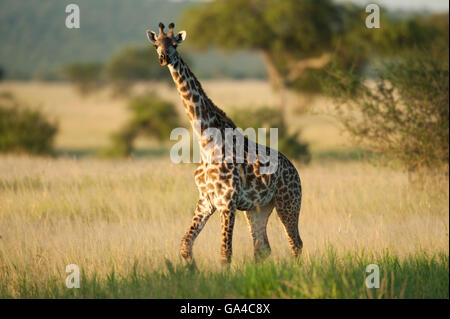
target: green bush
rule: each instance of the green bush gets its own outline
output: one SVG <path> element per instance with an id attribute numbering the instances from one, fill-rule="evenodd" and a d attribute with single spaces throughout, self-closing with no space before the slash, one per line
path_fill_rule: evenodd
<path id="1" fill-rule="evenodd" d="M 153 95 L 142 95 L 134 98 L 130 100 L 128 108 L 132 113 L 131 119 L 125 124 L 121 130 L 112 135 L 112 145 L 109 149 L 105 151 L 104 155 L 113 156 L 127 156 L 131 154 L 133 150 L 133 144 L 136 138 L 140 135 L 152 137 L 161 142 L 169 139 L 170 134 L 173 128 L 181 126 L 175 106 L 169 102 L 165 102 Z"/>
<path id="2" fill-rule="evenodd" d="M 267 107 L 262 107 L 255 109 L 249 109 L 241 108 L 232 110 L 230 117 L 238 127 L 243 129 L 254 128 L 257 133 L 257 128 L 265 128 L 267 133 L 266 140 L 268 145 L 270 140 L 269 137 L 270 128 L 278 128 L 278 150 L 285 154 L 288 157 L 307 163 L 310 161 L 311 157 L 310 151 L 307 143 L 301 142 L 299 130 L 293 133 L 288 133 L 284 119 L 280 112 L 274 109 Z"/>
<path id="3" fill-rule="evenodd" d="M 86 95 L 92 92 L 100 87 L 102 83 L 102 79 L 101 79 L 103 67 L 102 65 L 97 63 L 91 62 L 85 63 L 75 63 L 66 65 L 61 69 L 63 76 L 73 83 L 77 88 L 81 94 Z"/>
<path id="4" fill-rule="evenodd" d="M 54 138 L 57 132 L 57 127 L 54 123 L 50 123 L 39 111 L 29 109 L 23 106 L 9 93 L 4 92 L 0 94 L 0 152 L 11 152 L 37 154 L 51 154 L 53 151 L 53 144 Z"/>
<path id="5" fill-rule="evenodd" d="M 398 160 L 410 171 L 417 171 L 423 168 L 448 167 L 449 155 L 449 71 L 448 58 L 435 59 L 429 51 L 422 51 L 409 54 L 401 60 L 394 63 L 385 64 L 379 71 L 374 87 L 369 87 L 351 76 L 353 75 L 339 72 L 334 73 L 334 80 L 327 85 L 336 99 L 339 118 L 347 130 L 361 145 L 373 151 L 380 152 Z M 348 91 L 356 89 L 357 95 L 350 95 Z M 448 46 L 446 52 L 442 56 L 448 56 Z"/>

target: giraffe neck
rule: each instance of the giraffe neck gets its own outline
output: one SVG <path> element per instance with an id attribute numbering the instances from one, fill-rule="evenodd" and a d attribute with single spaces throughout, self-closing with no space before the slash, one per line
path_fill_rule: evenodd
<path id="1" fill-rule="evenodd" d="M 214 127 L 220 129 L 222 132 L 226 127 L 234 128 L 236 127 L 232 121 L 227 117 L 225 113 L 221 110 L 208 98 L 199 82 L 188 66 L 176 52 L 168 66 L 173 79 L 181 98 L 187 115 L 193 129 L 201 143 L 201 133 L 206 129 Z"/>

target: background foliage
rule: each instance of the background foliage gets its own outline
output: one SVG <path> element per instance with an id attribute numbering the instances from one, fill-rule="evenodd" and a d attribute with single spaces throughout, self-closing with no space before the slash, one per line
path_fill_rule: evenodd
<path id="1" fill-rule="evenodd" d="M 102 73 L 103 67 L 100 63 L 91 62 L 89 63 L 72 63 L 64 66 L 61 71 L 64 77 L 74 84 L 82 95 L 85 95 L 90 93 L 101 86 L 102 82 Z"/>
<path id="2" fill-rule="evenodd" d="M 172 129 L 180 126 L 178 114 L 173 104 L 162 100 L 154 95 L 144 95 L 133 97 L 129 102 L 128 108 L 132 113 L 131 118 L 120 130 L 112 135 L 112 146 L 104 151 L 104 155 L 111 156 L 127 156 L 131 154 L 133 150 L 133 144 L 136 138 L 140 135 L 154 138 L 158 141 L 167 141 Z"/>
<path id="3" fill-rule="evenodd" d="M 449 150 L 449 79 L 448 60 L 437 60 L 423 52 L 396 63 L 385 64 L 379 72 L 379 77 L 373 88 L 351 79 L 351 74 L 341 74 L 335 73 L 334 81 L 329 83 L 338 102 L 339 117 L 345 127 L 359 143 L 372 150 L 380 152 L 398 159 L 411 171 L 426 168 L 446 166 L 448 172 Z M 358 87 L 356 96 L 351 96 L 348 92 L 354 89 L 355 83 Z"/>
<path id="4" fill-rule="evenodd" d="M 0 92 L 0 153 L 7 152 L 41 154 L 51 154 L 53 151 L 53 141 L 57 132 L 57 128 L 56 124 L 52 123 L 39 111 L 30 109 L 18 101 L 11 93 L 5 92 Z"/>
<path id="5" fill-rule="evenodd" d="M 309 163 L 311 156 L 309 149 L 308 144 L 300 141 L 300 131 L 296 131 L 292 133 L 288 133 L 288 128 L 282 115 L 278 110 L 264 106 L 256 109 L 241 108 L 232 110 L 230 114 L 230 117 L 238 127 L 243 129 L 252 128 L 257 132 L 258 128 L 266 128 L 266 145 L 269 146 L 270 138 L 270 128 L 278 128 L 278 150 L 280 151 L 289 157 L 305 163 Z"/>

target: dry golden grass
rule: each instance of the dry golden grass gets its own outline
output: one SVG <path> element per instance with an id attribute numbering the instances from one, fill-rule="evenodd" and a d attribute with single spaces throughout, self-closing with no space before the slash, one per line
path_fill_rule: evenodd
<path id="1" fill-rule="evenodd" d="M 197 195 L 192 177 L 194 165 L 172 165 L 168 159 L 154 160 L 134 160 L 113 162 L 90 159 L 75 160 L 65 159 L 42 159 L 7 156 L 0 159 L 0 256 L 3 273 L 14 274 L 14 269 L 26 270 L 28 278 L 37 280 L 64 272 L 66 265 L 73 263 L 80 265 L 87 271 L 106 272 L 113 266 L 118 273 L 129 271 L 136 260 L 147 269 L 160 268 L 165 259 L 179 263 L 178 249 L 181 238 L 190 223 Z M 331 245 L 339 252 L 362 251 L 380 253 L 386 250 L 400 256 L 419 251 L 434 252 L 448 252 L 449 235 L 448 180 L 436 178 L 418 188 L 410 185 L 405 174 L 357 163 L 324 166 L 314 165 L 299 169 L 305 189 L 300 224 L 301 234 L 305 244 L 304 255 L 318 254 Z M 219 266 L 220 226 L 218 216 L 213 216 L 197 240 L 194 252 L 200 267 L 209 268 Z M 234 237 L 234 263 L 239 263 L 252 257 L 252 245 L 243 214 L 239 212 Z M 288 243 L 275 213 L 269 221 L 268 234 L 275 260 L 289 258 Z"/>
<path id="2" fill-rule="evenodd" d="M 198 194 L 193 179 L 194 165 L 187 164 L 175 165 L 168 158 L 138 159 L 111 161 L 92 158 L 43 158 L 1 155 L 0 160 L 0 278 L 7 283 L 10 294 L 15 296 L 15 281 L 25 273 L 30 281 L 38 283 L 54 276 L 65 278 L 65 265 L 78 264 L 88 274 L 109 272 L 113 266 L 117 273 L 128 273 L 136 261 L 145 269 L 160 269 L 166 259 L 178 264 L 180 260 L 178 251 L 180 240 L 189 225 Z M 376 254 L 388 251 L 399 256 L 422 251 L 429 253 L 449 252 L 449 177 L 428 176 L 420 183 L 409 183 L 407 173 L 386 168 L 376 167 L 363 162 L 332 162 L 314 163 L 306 167 L 298 166 L 304 189 L 304 198 L 300 221 L 301 236 L 304 241 L 304 257 L 320 255 L 331 245 L 339 253 L 364 251 Z M 111 98 L 107 89 L 91 97 L 81 99 L 67 84 L 5 83 L 0 85 L 0 90 L 10 90 L 21 99 L 37 105 L 60 122 L 60 132 L 57 139 L 57 149 L 97 149 L 109 144 L 108 136 L 127 119 L 126 100 Z M 276 99 L 265 83 L 257 82 L 242 83 L 206 82 L 205 87 L 211 97 L 226 109 L 234 105 L 247 105 L 274 104 Z M 301 126 L 314 152 L 340 149 L 348 143 L 345 138 L 337 134 L 338 130 L 332 118 L 311 112 L 298 121 L 291 117 L 291 126 Z M 216 214 L 210 220 L 196 242 L 194 253 L 200 268 L 215 269 L 219 267 L 220 227 L 219 219 Z M 234 266 L 252 258 L 252 245 L 243 214 L 238 213 L 234 238 Z M 269 220 L 268 233 L 273 252 L 271 258 L 278 260 L 290 258 L 287 240 L 275 212 Z M 158 93 L 180 105 L 174 88 L 153 84 Z M 314 110 L 326 113 L 327 103 L 324 98 L 311 101 Z M 294 112 L 296 105 L 290 104 L 289 112 Z"/>

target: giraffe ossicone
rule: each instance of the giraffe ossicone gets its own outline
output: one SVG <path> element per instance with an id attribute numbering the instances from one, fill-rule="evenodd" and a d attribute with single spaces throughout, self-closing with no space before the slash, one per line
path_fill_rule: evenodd
<path id="1" fill-rule="evenodd" d="M 181 241 L 180 253 L 189 262 L 193 262 L 192 252 L 194 241 L 212 214 L 217 211 L 220 215 L 222 231 L 221 260 L 225 263 L 231 263 L 232 239 L 236 210 L 244 211 L 253 241 L 255 259 L 260 260 L 270 255 L 270 247 L 266 230 L 269 217 L 275 207 L 286 232 L 293 256 L 297 257 L 301 252 L 303 245 L 298 229 L 298 225 L 302 196 L 301 182 L 296 168 L 282 153 L 252 141 L 240 133 L 236 133 L 236 126 L 230 118 L 208 98 L 198 80 L 177 52 L 177 48 L 186 38 L 186 32 L 182 31 L 175 35 L 173 23 L 169 24 L 169 32 L 164 32 L 164 24 L 160 23 L 158 36 L 154 31 L 147 30 L 147 37 L 156 48 L 160 64 L 168 67 L 178 91 L 194 133 L 197 137 L 201 153 L 201 160 L 194 177 L 199 193 L 199 197 L 191 224 Z M 225 139 L 231 132 L 235 133 L 230 141 Z M 276 163 L 275 169 L 266 169 L 272 167 L 272 163 Z M 207 131 L 213 134 L 202 134 Z"/>

